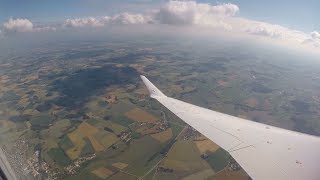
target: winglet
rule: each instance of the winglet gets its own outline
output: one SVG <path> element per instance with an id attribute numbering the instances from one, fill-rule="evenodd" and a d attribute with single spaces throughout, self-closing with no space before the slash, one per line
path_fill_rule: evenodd
<path id="1" fill-rule="evenodd" d="M 166 95 L 165 95 L 155 86 L 144 76 L 140 75 L 142 76 L 140 76 L 142 80 L 146 86 L 150 94 L 150 97 L 154 98 L 159 97 L 166 97 Z"/>

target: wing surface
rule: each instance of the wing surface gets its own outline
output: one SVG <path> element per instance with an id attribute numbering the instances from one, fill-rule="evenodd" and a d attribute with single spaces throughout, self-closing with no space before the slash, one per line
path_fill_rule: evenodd
<path id="1" fill-rule="evenodd" d="M 308 135 L 271 126 L 243 119 L 214 111 L 197 106 L 178 100 L 166 96 L 158 89 L 145 77 L 141 76 L 142 80 L 146 85 L 150 93 L 151 97 L 157 100 L 164 106 L 188 124 L 227 151 L 241 166 L 250 176 L 253 180 L 320 180 L 320 138 L 315 136 Z"/>

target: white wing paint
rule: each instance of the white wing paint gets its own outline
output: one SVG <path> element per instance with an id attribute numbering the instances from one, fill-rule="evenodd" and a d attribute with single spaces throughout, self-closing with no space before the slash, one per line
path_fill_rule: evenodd
<path id="1" fill-rule="evenodd" d="M 315 136 L 308 135 L 271 126 L 239 118 L 200 107 L 178 100 L 166 96 L 158 89 L 145 77 L 140 76 L 150 92 L 150 96 L 155 99 L 188 124 L 213 141 L 229 153 L 254 180 L 320 180 L 320 138 Z"/>

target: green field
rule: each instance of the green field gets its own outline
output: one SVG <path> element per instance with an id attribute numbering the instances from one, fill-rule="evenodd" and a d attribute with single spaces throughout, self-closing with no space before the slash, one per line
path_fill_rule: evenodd
<path id="1" fill-rule="evenodd" d="M 220 171 L 227 166 L 227 165 L 229 161 L 230 155 L 225 151 L 221 148 L 218 149 L 218 150 L 211 154 L 209 156 L 207 160 L 210 165 L 216 172 Z"/>
<path id="2" fill-rule="evenodd" d="M 62 167 L 67 165 L 70 164 L 71 161 L 70 160 L 63 151 L 59 148 L 53 148 L 48 151 L 48 154 L 52 160 Z"/>

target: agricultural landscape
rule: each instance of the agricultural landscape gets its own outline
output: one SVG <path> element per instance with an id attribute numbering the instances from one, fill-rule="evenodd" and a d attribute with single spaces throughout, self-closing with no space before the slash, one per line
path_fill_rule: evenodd
<path id="1" fill-rule="evenodd" d="M 292 56 L 288 55 L 284 58 L 267 59 L 271 55 L 262 51 L 256 54 L 238 45 L 239 52 L 232 54 L 226 53 L 235 46 L 224 42 L 213 43 L 207 48 L 202 47 L 202 41 L 186 42 L 180 39 L 157 39 L 156 44 L 153 38 L 142 40 L 133 38 L 127 41 L 110 39 L 100 42 L 66 42 L 29 46 L 28 54 L 7 49 L 0 57 L 1 66 L 0 77 L 0 140 L 2 148 L 19 176 L 40 179 L 129 179 L 144 179 L 148 180 L 165 179 L 208 179 L 227 180 L 231 179 L 248 180 L 248 175 L 224 150 L 190 127 L 154 100 L 149 98 L 147 91 L 139 77 L 141 73 L 153 81 L 166 95 L 204 107 L 251 120 L 315 135 L 320 135 L 320 124 L 318 120 L 320 113 L 320 65 L 312 66 L 307 63 L 301 64 Z M 292 66 L 286 67 L 287 60 L 294 62 Z M 219 48 L 222 43 L 225 47 Z"/>

